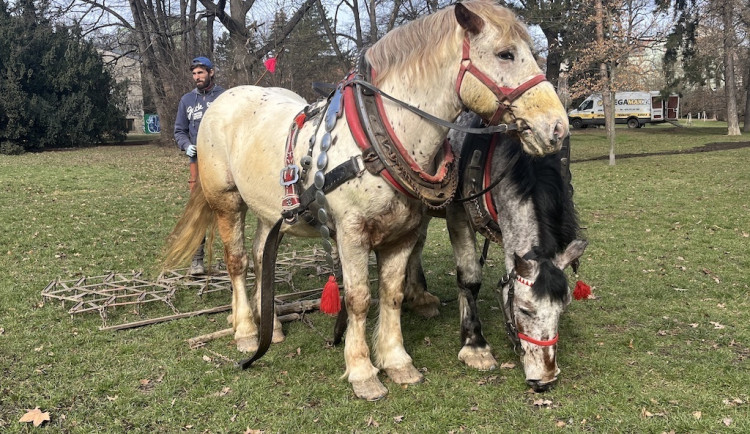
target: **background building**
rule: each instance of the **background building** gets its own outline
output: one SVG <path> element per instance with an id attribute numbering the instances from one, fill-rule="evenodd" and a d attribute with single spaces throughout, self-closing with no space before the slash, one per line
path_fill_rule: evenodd
<path id="1" fill-rule="evenodd" d="M 140 62 L 134 58 L 109 51 L 103 50 L 99 50 L 105 64 L 111 67 L 112 74 L 117 82 L 127 82 L 127 99 L 126 118 L 123 120 L 126 124 L 128 133 L 143 134 L 144 130 L 143 92 L 142 87 Z"/>

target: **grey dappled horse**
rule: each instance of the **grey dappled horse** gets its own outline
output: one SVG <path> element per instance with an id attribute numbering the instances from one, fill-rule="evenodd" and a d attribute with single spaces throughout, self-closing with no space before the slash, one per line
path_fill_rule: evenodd
<path id="1" fill-rule="evenodd" d="M 516 136 L 511 134 L 475 135 L 452 131 L 449 136 L 457 151 L 471 142 L 483 141 L 482 146 L 494 146 L 488 179 L 498 182 L 490 191 L 502 240 L 507 275 L 500 284 L 503 308 L 509 335 L 523 363 L 527 383 L 537 391 L 547 390 L 559 373 L 556 357 L 559 318 L 570 301 L 568 282 L 563 270 L 582 255 L 588 242 L 579 239 L 579 226 L 573 203 L 569 177 L 560 173 L 568 170 L 566 165 L 561 171 L 561 157 L 558 153 L 536 158 L 523 152 Z M 446 208 L 447 225 L 457 267 L 462 346 L 458 358 L 468 365 L 481 370 L 494 369 L 497 363 L 483 334 L 476 304 L 482 278 L 481 267 L 477 253 L 475 232 L 464 205 L 454 202 Z M 404 303 L 425 316 L 437 315 L 438 299 L 426 291 L 426 282 L 421 264 L 421 251 L 424 246 L 428 217 L 420 229 L 420 239 L 410 258 Z M 475 114 L 461 114 L 458 123 L 469 124 L 476 121 Z M 462 152 L 462 165 L 468 164 L 466 152 Z"/>

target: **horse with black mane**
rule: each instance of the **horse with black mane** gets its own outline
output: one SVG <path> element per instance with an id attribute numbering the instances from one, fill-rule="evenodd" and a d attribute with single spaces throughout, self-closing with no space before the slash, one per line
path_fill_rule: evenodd
<path id="1" fill-rule="evenodd" d="M 238 351 L 257 351 L 243 366 L 248 366 L 271 343 L 285 339 L 269 298 L 273 265 L 280 234 L 323 238 L 329 248 L 333 239 L 340 259 L 348 321 L 344 354 L 347 378 L 358 397 L 374 401 L 388 394 L 377 374 L 381 368 L 397 384 L 414 384 L 424 379 L 403 346 L 400 317 L 407 263 L 414 246 L 424 207 L 441 208 L 452 200 L 457 182 L 455 159 L 449 151 L 437 166 L 434 159 L 443 149 L 449 126 L 465 108 L 479 114 L 492 126 L 515 129 L 525 152 L 540 155 L 558 151 L 569 130 L 566 113 L 552 85 L 545 80 L 533 56 L 528 32 L 511 11 L 487 0 L 461 2 L 392 30 L 365 52 L 363 66 L 344 79 L 324 105 L 308 103 L 287 89 L 242 86 L 226 90 L 205 114 L 197 140 L 199 180 L 169 240 L 165 267 L 186 262 L 200 243 L 207 228 L 216 225 L 224 245 L 224 255 L 233 288 L 231 317 Z M 379 277 L 379 319 L 373 343 L 374 360 L 367 343 L 365 321 L 370 302 L 368 259 L 370 251 L 376 252 Z M 249 303 L 245 287 L 248 260 L 244 242 L 245 215 L 249 209 L 258 219 L 252 254 L 257 279 L 254 304 Z M 273 325 L 266 325 L 265 318 L 274 318 Z"/>
<path id="2" fill-rule="evenodd" d="M 575 267 L 587 244 L 580 236 L 580 229 L 572 198 L 572 191 L 567 163 L 562 167 L 562 156 L 557 153 L 535 158 L 523 152 L 516 136 L 509 134 L 465 134 L 455 131 L 449 135 L 461 154 L 461 197 L 447 207 L 445 215 L 457 268 L 462 347 L 458 358 L 469 366 L 482 370 L 494 369 L 497 363 L 483 334 L 476 304 L 482 278 L 480 259 L 476 252 L 476 230 L 503 247 L 507 273 L 498 285 L 508 335 L 523 363 L 527 383 L 538 392 L 548 389 L 559 373 L 556 357 L 559 318 L 570 301 L 570 290 L 563 270 L 571 264 Z M 420 257 L 424 242 L 425 230 L 411 257 L 404 301 L 423 314 L 436 315 L 439 300 L 425 290 L 426 284 Z M 457 123 L 479 123 L 477 115 L 464 114 Z"/>

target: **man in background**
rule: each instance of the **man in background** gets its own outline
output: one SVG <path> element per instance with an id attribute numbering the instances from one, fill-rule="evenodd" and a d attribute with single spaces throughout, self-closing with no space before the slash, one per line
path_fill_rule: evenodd
<path id="1" fill-rule="evenodd" d="M 193 190 L 198 174 L 196 140 L 201 121 L 207 109 L 213 102 L 225 89 L 214 82 L 214 64 L 206 57 L 197 57 L 192 60 L 190 68 L 196 88 L 182 96 L 179 103 L 174 128 L 174 137 L 180 150 L 184 151 L 189 158 L 190 176 L 188 183 L 191 191 Z M 203 261 L 204 257 L 204 241 L 194 255 L 189 272 L 190 275 L 204 274 L 205 270 Z"/>

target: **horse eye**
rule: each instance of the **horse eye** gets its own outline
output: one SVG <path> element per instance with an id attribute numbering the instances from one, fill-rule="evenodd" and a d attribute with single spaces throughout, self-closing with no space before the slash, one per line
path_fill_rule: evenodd
<path id="1" fill-rule="evenodd" d="M 519 311 L 523 314 L 527 316 L 531 316 L 533 315 L 532 312 L 527 309 L 519 307 Z"/>
<path id="2" fill-rule="evenodd" d="M 496 55 L 500 58 L 500 59 L 509 61 L 513 61 L 514 59 L 514 55 L 511 51 L 505 50 L 507 51 L 502 51 Z"/>

